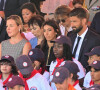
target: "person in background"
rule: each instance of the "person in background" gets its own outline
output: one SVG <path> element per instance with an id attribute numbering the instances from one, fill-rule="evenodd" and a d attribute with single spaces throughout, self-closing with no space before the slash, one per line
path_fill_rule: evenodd
<path id="1" fill-rule="evenodd" d="M 25 90 L 48 90 L 46 89 L 51 90 L 51 87 L 50 87 L 48 82 L 47 81 L 44 77 L 44 76 L 41 75 L 38 71 L 33 68 L 32 63 L 30 59 L 27 55 L 22 55 L 16 59 L 16 65 L 19 71 L 19 76 L 24 80 L 25 86 Z"/>
<path id="2" fill-rule="evenodd" d="M 58 67 L 57 69 L 56 67 L 53 77 L 52 82 L 55 83 L 57 90 L 77 90 L 70 84 L 70 80 L 69 77 L 70 77 L 68 69 L 64 67 Z"/>
<path id="3" fill-rule="evenodd" d="M 9 80 L 3 87 L 7 87 L 8 89 L 9 90 L 24 90 L 25 85 L 23 80 L 18 76 L 16 75 L 17 76 L 13 75 Z"/>
<path id="4" fill-rule="evenodd" d="M 30 58 L 32 62 L 32 64 L 35 70 L 36 70 L 46 78 L 49 83 L 50 75 L 50 74 L 46 69 L 45 58 L 44 54 L 42 50 L 37 48 L 33 48 L 35 49 L 31 49 L 28 54 L 28 55 Z"/>
<path id="5" fill-rule="evenodd" d="M 56 21 L 59 25 L 60 26 L 61 34 L 67 36 L 67 33 L 71 31 L 72 29 L 70 25 L 70 23 L 69 14 L 71 10 L 68 6 L 64 5 L 60 5 L 62 6 L 57 7 L 54 13 L 54 16 Z"/>
<path id="6" fill-rule="evenodd" d="M 78 77 L 80 77 L 78 75 L 79 69 L 77 65 L 77 64 L 72 61 L 65 61 L 63 65 L 60 66 L 67 68 L 69 70 L 71 82 L 69 83 L 74 86 L 73 87 L 77 90 L 82 90 L 81 86 L 80 88 Z"/>
<path id="7" fill-rule="evenodd" d="M 9 83 L 9 81 L 13 74 L 14 75 L 18 75 L 17 69 L 15 64 L 14 59 L 12 56 L 6 55 L 4 57 L 3 55 L 0 61 L 0 90 L 4 90 L 8 88 L 5 87 L 4 89 L 3 87 L 8 81 Z"/>
<path id="8" fill-rule="evenodd" d="M 93 48 L 90 52 L 84 54 L 87 56 L 88 56 L 88 64 L 90 65 L 94 62 L 92 61 L 99 60 L 100 62 L 100 46 L 97 46 Z M 83 86 L 87 88 L 91 87 L 90 86 L 91 77 L 90 73 L 92 72 L 88 71 L 90 72 L 87 72 L 86 77 L 85 75 Z"/>
<path id="9" fill-rule="evenodd" d="M 4 40 L 9 39 L 8 35 L 6 31 L 6 22 L 1 16 L 0 18 L 0 43 Z"/>
<path id="10" fill-rule="evenodd" d="M 17 15 L 21 16 L 21 11 L 20 7 L 25 3 L 29 2 L 31 0 L 0 0 L 0 16 L 1 16 L 6 19 L 8 17 L 11 15 Z"/>
<path id="11" fill-rule="evenodd" d="M 42 51 L 43 51 L 45 56 L 45 60 L 46 66 L 50 66 L 50 63 L 54 60 L 56 59 L 53 53 L 53 43 L 49 42 L 52 40 L 55 40 L 57 36 L 61 35 L 61 34 L 58 24 L 53 20 L 48 20 L 44 22 L 43 25 L 43 30 L 44 34 L 43 32 L 44 36 L 44 39 L 41 44 L 40 47 Z"/>
<path id="12" fill-rule="evenodd" d="M 29 29 L 28 23 L 32 16 L 37 15 L 35 14 L 39 14 L 34 4 L 32 3 L 26 3 L 21 6 L 21 11 L 24 24 L 24 28 L 21 32 L 25 35 L 26 39 L 29 40 L 32 38 L 34 38 L 34 36 L 31 32 L 30 27 Z"/>
<path id="13" fill-rule="evenodd" d="M 29 42 L 31 43 L 32 48 L 35 48 L 36 46 L 41 44 L 41 43 L 44 38 L 42 25 L 44 22 L 44 18 L 43 17 L 39 15 L 36 15 L 34 16 L 29 20 L 28 25 L 29 26 L 32 33 L 35 37 L 36 38 L 32 38 Z"/>
<path id="14" fill-rule="evenodd" d="M 5 55 L 9 55 L 13 57 L 14 59 L 15 61 L 17 57 L 23 54 L 28 55 L 29 50 L 31 49 L 31 45 L 30 44 L 27 40 L 23 38 L 20 32 L 22 28 L 23 25 L 22 22 L 21 18 L 17 15 L 11 15 L 11 16 L 7 18 L 6 24 L 6 28 L 8 35 L 10 38 L 11 39 L 6 40 L 1 42 L 0 47 L 0 58 Z"/>

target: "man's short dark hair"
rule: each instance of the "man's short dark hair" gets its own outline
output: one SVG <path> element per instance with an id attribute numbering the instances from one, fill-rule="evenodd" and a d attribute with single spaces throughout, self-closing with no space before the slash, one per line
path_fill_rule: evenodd
<path id="1" fill-rule="evenodd" d="M 72 10 L 69 15 L 70 17 L 75 16 L 81 19 L 82 19 L 86 18 L 88 22 L 89 15 L 88 11 L 86 9 L 82 8 L 76 8 Z"/>
<path id="2" fill-rule="evenodd" d="M 79 4 L 81 4 L 83 7 L 84 0 L 73 0 L 72 4 L 74 5 Z"/>

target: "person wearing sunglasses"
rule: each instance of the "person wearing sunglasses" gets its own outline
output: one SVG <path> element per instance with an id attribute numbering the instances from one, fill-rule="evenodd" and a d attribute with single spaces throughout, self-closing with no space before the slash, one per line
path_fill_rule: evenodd
<path id="1" fill-rule="evenodd" d="M 54 14 L 55 18 L 55 19 L 57 22 L 59 24 L 62 35 L 68 35 L 66 34 L 73 29 L 70 27 L 70 23 L 69 14 L 71 10 L 68 6 L 64 5 L 62 5 L 60 6 L 56 9 Z"/>

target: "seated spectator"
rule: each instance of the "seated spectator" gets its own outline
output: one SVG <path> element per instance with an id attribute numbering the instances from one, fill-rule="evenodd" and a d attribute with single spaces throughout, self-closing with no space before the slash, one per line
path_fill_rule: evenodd
<path id="1" fill-rule="evenodd" d="M 43 51 L 45 56 L 45 60 L 46 66 L 50 66 L 50 63 L 54 60 L 56 59 L 53 52 L 53 43 L 49 42 L 52 40 L 55 40 L 57 36 L 61 35 L 61 34 L 58 24 L 53 20 L 48 20 L 44 22 L 43 25 L 43 30 L 44 34 L 43 32 L 44 36 L 44 39 L 41 44 L 40 47 L 42 51 Z"/>
<path id="2" fill-rule="evenodd" d="M 67 68 L 63 67 L 58 67 L 55 71 L 54 73 L 52 82 L 55 83 L 57 90 L 76 90 L 70 83 L 69 76 L 69 72 Z"/>
<path id="3" fill-rule="evenodd" d="M 50 78 L 50 75 L 48 71 L 46 70 L 45 57 L 43 51 L 37 48 L 33 49 L 31 49 L 28 54 L 28 55 L 30 58 L 32 62 L 32 65 L 34 68 L 36 70 L 41 74 L 47 79 L 48 82 Z"/>
<path id="4" fill-rule="evenodd" d="M 71 10 L 68 6 L 64 5 L 62 5 L 58 7 L 55 11 L 54 16 L 57 23 L 59 24 L 62 36 L 63 35 L 68 35 L 66 34 L 73 29 L 71 27 L 70 24 L 69 14 Z"/>
<path id="5" fill-rule="evenodd" d="M 27 55 L 22 55 L 16 59 L 16 65 L 19 71 L 20 71 L 19 76 L 24 80 L 25 86 L 25 90 L 48 90 L 46 89 L 51 90 L 51 86 L 50 88 L 49 84 L 45 78 L 39 73 L 38 72 L 36 69 L 35 71 L 32 65 L 32 63 L 30 59 Z"/>
<path id="6" fill-rule="evenodd" d="M 17 69 L 15 65 L 14 58 L 12 56 L 6 55 L 7 56 L 2 56 L 1 60 L 0 61 L 0 90 L 4 90 L 8 89 L 5 87 L 4 89 L 3 86 L 8 83 L 6 82 L 10 82 L 9 81 L 13 74 L 14 75 L 18 75 Z"/>
<path id="7" fill-rule="evenodd" d="M 0 18 L 0 43 L 4 40 L 8 39 L 9 38 L 7 33 L 6 30 L 6 24 L 5 20 L 1 17 Z"/>
<path id="8" fill-rule="evenodd" d="M 24 90 L 25 85 L 23 80 L 18 76 L 17 75 L 15 76 L 13 75 L 9 80 L 3 87 L 7 87 L 8 89 L 9 90 Z"/>
<path id="9" fill-rule="evenodd" d="M 28 23 L 32 16 L 36 15 L 37 13 L 38 15 L 38 12 L 34 4 L 32 3 L 26 3 L 22 5 L 21 10 L 23 20 L 24 24 L 24 29 L 22 31 L 25 36 L 27 40 L 29 40 L 35 36 L 31 33 L 30 27 L 29 29 Z"/>
<path id="10" fill-rule="evenodd" d="M 82 90 L 79 84 L 78 76 L 79 77 L 78 75 L 79 69 L 76 63 L 75 63 L 71 61 L 67 61 L 63 63 L 65 64 L 61 66 L 64 67 L 68 69 L 70 74 L 70 78 L 71 80 L 70 84 L 74 86 L 73 87 L 77 90 Z"/>
<path id="11" fill-rule="evenodd" d="M 100 46 L 96 46 L 98 47 L 94 47 L 90 52 L 85 54 L 85 55 L 89 57 L 88 62 L 89 66 L 90 65 L 94 62 L 92 61 L 99 60 L 100 62 Z M 84 81 L 83 86 L 87 88 L 91 87 L 90 86 L 91 77 L 90 73 L 92 72 L 89 71 L 86 75 L 84 79 Z"/>
<path id="12" fill-rule="evenodd" d="M 30 41 L 32 48 L 35 48 L 38 44 L 39 46 L 44 38 L 42 25 L 44 22 L 44 18 L 43 17 L 39 15 L 37 15 L 33 16 L 29 21 L 28 24 L 32 33 L 35 37 L 36 38 L 32 38 Z"/>
<path id="13" fill-rule="evenodd" d="M 9 37 L 11 38 L 7 40 L 1 42 L 0 47 L 0 59 L 1 57 L 1 56 L 8 55 L 12 56 L 14 59 L 15 61 L 17 57 L 23 54 L 28 55 L 28 53 L 31 48 L 31 46 L 29 42 L 21 36 L 20 30 L 22 29 L 22 25 L 23 25 L 20 17 L 16 15 L 11 15 L 11 16 L 7 18 L 6 25 L 7 32 Z"/>

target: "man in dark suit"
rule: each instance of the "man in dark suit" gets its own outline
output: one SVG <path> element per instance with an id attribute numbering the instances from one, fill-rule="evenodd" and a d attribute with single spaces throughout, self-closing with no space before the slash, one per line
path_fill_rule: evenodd
<path id="1" fill-rule="evenodd" d="M 89 18 L 88 13 L 85 9 L 81 8 L 75 8 L 77 9 L 73 9 L 70 13 L 69 15 L 71 22 L 71 26 L 73 30 L 73 31 L 68 34 L 69 38 L 70 37 L 72 41 L 72 53 L 75 58 L 76 59 L 80 61 L 85 68 L 86 68 L 87 64 L 88 66 L 87 60 L 88 62 L 88 56 L 87 58 L 84 54 L 90 51 L 91 51 L 92 48 L 96 46 L 100 46 L 100 36 L 90 30 L 87 26 L 88 18 Z"/>
<path id="2" fill-rule="evenodd" d="M 6 17 L 7 17 L 14 14 L 21 16 L 21 12 L 20 8 L 22 4 L 29 2 L 31 0 L 3 0 L 4 1 L 3 4 L 3 6 L 2 3 L 1 4 L 2 0 L 1 0 L 0 1 L 1 1 L 0 4 L 1 6 L 2 4 L 2 7 L 0 7 L 0 11 L 4 12 L 5 16 Z"/>

